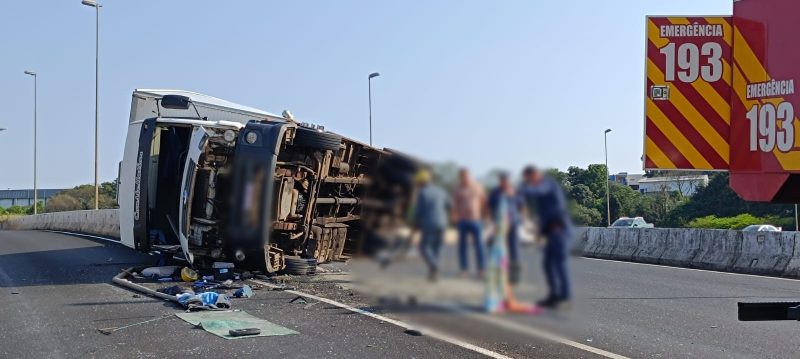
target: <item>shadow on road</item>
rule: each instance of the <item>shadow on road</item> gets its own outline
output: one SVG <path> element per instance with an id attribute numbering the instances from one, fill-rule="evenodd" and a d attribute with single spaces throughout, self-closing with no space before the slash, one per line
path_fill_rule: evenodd
<path id="1" fill-rule="evenodd" d="M 140 253 L 122 245 L 80 236 L 38 231 L 0 231 L 0 287 L 18 287 L 44 285 L 61 285 L 107 283 L 124 268 L 139 264 L 148 264 L 156 262 L 156 257 Z"/>

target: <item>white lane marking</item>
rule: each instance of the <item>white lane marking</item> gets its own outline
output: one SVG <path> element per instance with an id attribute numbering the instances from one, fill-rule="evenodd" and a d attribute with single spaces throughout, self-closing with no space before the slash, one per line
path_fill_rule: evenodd
<path id="1" fill-rule="evenodd" d="M 122 244 L 120 240 L 112 239 L 113 238 L 101 237 L 87 234 L 71 232 L 64 231 L 48 230 L 43 230 L 41 231 L 63 234 L 78 236 L 88 237 L 90 238 L 102 240 L 119 244 Z"/>
<path id="2" fill-rule="evenodd" d="M 581 257 L 581 259 L 610 262 L 620 263 L 625 264 L 631 264 L 664 268 L 673 269 L 702 272 L 707 273 L 712 273 L 730 275 L 742 276 L 765 279 L 772 279 L 796 282 L 798 281 L 798 279 L 786 278 L 740 273 L 725 272 L 719 271 L 690 268 L 644 263 L 624 261 L 605 259 L 597 258 Z"/>
<path id="3" fill-rule="evenodd" d="M 442 307 L 481 321 L 512 331 L 525 334 L 542 339 L 555 342 L 611 359 L 629 359 L 628 357 L 577 342 L 537 328 L 523 325 L 484 314 L 481 314 L 454 306 L 444 306 Z"/>
<path id="4" fill-rule="evenodd" d="M 412 329 L 419 330 L 419 329 L 407 323 L 344 304 L 333 300 L 294 290 L 285 290 L 285 292 L 301 296 L 332 305 L 385 322 L 392 324 L 405 329 Z M 492 351 L 434 331 L 426 330 L 422 334 L 478 353 L 492 358 L 501 359 L 510 359 L 511 357 Z M 258 280 L 251 280 L 257 283 L 273 288 L 280 288 L 280 286 Z"/>

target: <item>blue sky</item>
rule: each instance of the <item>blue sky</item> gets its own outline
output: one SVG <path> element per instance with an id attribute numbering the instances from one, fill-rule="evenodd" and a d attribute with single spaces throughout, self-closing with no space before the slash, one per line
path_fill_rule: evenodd
<path id="1" fill-rule="evenodd" d="M 480 173 L 496 167 L 515 171 L 528 162 L 561 168 L 603 162 L 603 129 L 613 128 L 609 138 L 609 164 L 612 171 L 641 172 L 645 15 L 723 15 L 732 13 L 732 0 L 610 1 L 290 1 L 106 1 L 101 11 L 100 116 L 100 180 L 113 180 L 121 160 L 132 90 L 136 88 L 176 88 L 196 91 L 277 113 L 289 108 L 299 120 L 323 124 L 330 130 L 368 141 L 367 74 L 378 70 L 382 76 L 373 80 L 373 128 L 375 144 L 398 149 L 435 161 L 454 160 Z M 39 186 L 58 188 L 93 182 L 94 80 L 94 10 L 75 0 L 5 2 L 0 13 L 0 126 L 9 129 L 0 133 L 0 189 L 32 187 L 33 81 L 22 72 L 27 69 L 39 72 Z"/>

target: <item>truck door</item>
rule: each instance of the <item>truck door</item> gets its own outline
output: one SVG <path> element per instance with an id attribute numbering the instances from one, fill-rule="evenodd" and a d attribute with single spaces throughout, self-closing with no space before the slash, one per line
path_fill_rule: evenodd
<path id="1" fill-rule="evenodd" d="M 148 229 L 148 192 L 149 165 L 154 131 L 156 130 L 156 118 L 152 118 L 143 121 L 140 131 L 138 150 L 135 157 L 135 177 L 133 181 L 133 193 L 128 192 L 122 195 L 132 197 L 133 209 L 133 240 L 135 249 L 146 252 L 150 250 L 150 243 Z M 125 215 L 129 213 L 125 207 L 121 205 L 121 216 L 126 220 Z"/>
<path id="2" fill-rule="evenodd" d="M 189 249 L 189 244 L 191 216 L 191 205 L 194 192 L 195 179 L 197 172 L 200 155 L 204 152 L 208 137 L 205 128 L 201 126 L 197 126 L 192 128 L 192 133 L 183 173 L 179 211 L 179 238 L 182 249 L 186 259 L 191 263 L 193 262 L 193 256 Z"/>

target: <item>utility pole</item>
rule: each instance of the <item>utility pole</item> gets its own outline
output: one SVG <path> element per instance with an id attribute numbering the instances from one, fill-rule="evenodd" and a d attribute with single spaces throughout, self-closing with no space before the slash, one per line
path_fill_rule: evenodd
<path id="1" fill-rule="evenodd" d="M 609 179 L 610 176 L 609 173 L 608 163 L 607 138 L 607 134 L 613 130 L 607 128 L 604 133 L 604 140 L 605 156 L 606 178 L 606 193 L 607 215 L 607 226 L 611 226 L 610 203 Z"/>
<path id="2" fill-rule="evenodd" d="M 37 174 L 37 106 L 37 100 L 38 94 L 37 81 L 38 77 L 36 72 L 25 70 L 24 73 L 33 77 L 34 81 L 34 130 L 33 153 L 33 190 L 34 194 L 33 213 L 38 215 L 38 207 L 37 209 L 38 201 Z"/>
<path id="3" fill-rule="evenodd" d="M 94 7 L 96 11 L 96 35 L 95 68 L 95 152 L 94 159 L 95 195 L 95 210 L 99 210 L 99 163 L 98 159 L 99 155 L 99 9 L 103 6 L 94 0 L 82 0 L 82 4 L 87 6 Z"/>
<path id="4" fill-rule="evenodd" d="M 380 76 L 381 75 L 377 72 L 373 72 L 375 73 L 371 73 L 368 77 L 368 81 L 369 115 L 369 143 L 371 147 L 373 143 L 372 138 L 372 116 L 371 95 L 371 82 L 372 78 Z"/>

